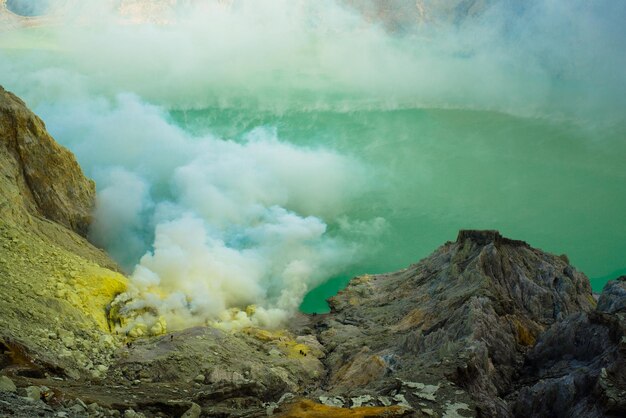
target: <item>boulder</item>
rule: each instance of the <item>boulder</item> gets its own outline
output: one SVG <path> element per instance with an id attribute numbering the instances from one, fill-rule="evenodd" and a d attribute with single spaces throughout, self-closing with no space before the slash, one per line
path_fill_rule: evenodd
<path id="1" fill-rule="evenodd" d="M 0 391 L 5 392 L 16 392 L 17 390 L 16 386 L 12 380 L 9 377 L 5 376 L 0 376 Z"/>

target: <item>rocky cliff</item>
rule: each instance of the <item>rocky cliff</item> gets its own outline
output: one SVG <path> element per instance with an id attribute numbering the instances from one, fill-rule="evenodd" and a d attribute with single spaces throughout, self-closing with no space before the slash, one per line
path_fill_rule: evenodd
<path id="1" fill-rule="evenodd" d="M 324 388 L 342 400 L 364 395 L 380 402 L 394 400 L 407 403 L 417 410 L 423 409 L 438 415 L 464 411 L 463 415 L 510 416 L 512 412 L 507 398 L 518 382 L 519 374 L 532 350 L 546 330 L 573 315 L 584 315 L 595 310 L 589 280 L 569 264 L 566 257 L 551 255 L 531 247 L 526 243 L 505 238 L 495 231 L 461 231 L 456 241 L 444 245 L 429 257 L 405 270 L 390 274 L 361 277 L 353 280 L 346 289 L 330 300 L 332 313 L 315 321 L 321 342 L 328 352 L 325 362 L 329 372 Z"/>
<path id="2" fill-rule="evenodd" d="M 622 416 L 626 415 L 626 277 L 621 277 L 616 280 L 608 282 L 601 295 L 596 310 L 573 314 L 556 323 L 543 334 L 527 356 L 519 377 L 507 399 L 514 416 L 568 416 L 589 417 Z"/>
<path id="3" fill-rule="evenodd" d="M 85 238 L 95 197 L 94 183 L 84 176 L 73 155 L 54 141 L 46 131 L 43 122 L 30 111 L 20 99 L 0 87 L 0 297 L 0 350 L 4 353 L 0 361 L 12 374 L 41 375 L 48 366 L 65 375 L 77 377 L 82 374 L 97 374 L 99 365 L 103 370 L 113 347 L 113 339 L 108 334 L 104 308 L 115 294 L 125 289 L 126 279 L 116 271 L 116 265 L 105 253 L 89 244 Z"/>
<path id="4" fill-rule="evenodd" d="M 26 211 L 31 215 L 44 217 L 80 234 L 85 236 L 91 220 L 91 213 L 95 200 L 95 184 L 84 176 L 80 167 L 71 153 L 56 143 L 46 131 L 44 123 L 26 107 L 20 99 L 0 87 L 0 158 L 2 158 L 3 193 L 0 197 L 0 211 L 10 211 L 13 218 L 22 217 L 22 212 Z"/>
<path id="5" fill-rule="evenodd" d="M 115 263 L 81 236 L 87 231 L 94 194 L 93 183 L 84 177 L 72 154 L 55 143 L 40 120 L 16 97 L 0 88 L 0 378 L 0 414 L 19 416 L 119 416 L 252 417 L 272 415 L 282 417 L 455 417 L 488 416 L 605 417 L 626 415 L 626 277 L 608 283 L 596 305 L 587 278 L 570 265 L 567 257 L 548 254 L 521 241 L 507 239 L 495 231 L 461 231 L 455 242 L 448 242 L 420 262 L 396 273 L 358 277 L 330 301 L 331 313 L 323 315 L 295 315 L 285 330 L 247 329 L 235 332 L 200 326 L 152 338 L 132 339 L 109 332 L 108 303 L 127 286 L 125 278 L 115 271 Z"/>

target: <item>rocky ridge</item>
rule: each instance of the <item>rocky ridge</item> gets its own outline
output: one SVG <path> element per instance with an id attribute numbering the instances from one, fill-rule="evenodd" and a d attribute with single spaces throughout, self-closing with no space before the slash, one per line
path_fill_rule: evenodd
<path id="1" fill-rule="evenodd" d="M 548 254 L 521 241 L 507 239 L 495 231 L 461 231 L 455 242 L 448 242 L 420 262 L 396 273 L 359 276 L 330 301 L 331 313 L 323 315 L 295 315 L 286 330 L 248 329 L 232 332 L 201 326 L 150 338 L 131 339 L 110 332 L 106 307 L 127 284 L 107 255 L 84 240 L 93 201 L 93 183 L 85 178 L 71 153 L 57 145 L 45 131 L 45 126 L 20 100 L 0 88 L 0 298 L 0 414 L 19 416 L 98 417 L 102 416 L 321 417 L 371 417 L 568 416 L 591 417 L 623 416 L 626 412 L 626 277 L 608 283 L 596 304 L 587 278 L 570 265 L 567 257 Z"/>
<path id="2" fill-rule="evenodd" d="M 487 416 L 510 416 L 509 405 L 506 399 L 531 349 L 545 330 L 572 314 L 592 312 L 595 304 L 587 277 L 570 266 L 566 257 L 552 255 L 532 248 L 526 243 L 505 238 L 495 231 L 461 231 L 456 241 L 447 243 L 421 262 L 399 272 L 353 279 L 346 289 L 330 300 L 331 314 L 316 320 L 315 325 L 323 345 L 329 352 L 325 360 L 329 373 L 325 389 L 343 399 L 359 396 L 399 398 L 417 409 L 421 406 L 440 414 L 446 415 L 445 405 L 455 405 L 466 413 Z"/>

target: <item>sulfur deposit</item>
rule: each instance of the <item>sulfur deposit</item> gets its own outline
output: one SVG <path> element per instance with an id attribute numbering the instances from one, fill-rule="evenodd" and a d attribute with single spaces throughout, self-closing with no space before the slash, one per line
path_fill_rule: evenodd
<path id="1" fill-rule="evenodd" d="M 115 264 L 105 253 L 89 244 L 84 237 L 88 228 L 95 195 L 93 182 L 85 177 L 72 154 L 57 144 L 46 132 L 43 122 L 27 109 L 23 102 L 0 87 L 0 277 L 2 277 L 0 313 L 0 345 L 14 357 L 18 352 L 28 360 L 15 367 L 35 370 L 37 375 L 49 365 L 53 365 L 67 375 L 77 377 L 83 374 L 98 376 L 110 361 L 115 344 L 107 324 L 105 311 L 112 298 L 126 289 L 126 279 L 118 272 Z M 33 372 L 17 370 L 17 374 Z"/>

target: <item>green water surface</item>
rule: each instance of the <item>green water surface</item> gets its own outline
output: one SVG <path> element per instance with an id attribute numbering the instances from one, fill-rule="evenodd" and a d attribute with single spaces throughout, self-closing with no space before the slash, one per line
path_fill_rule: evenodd
<path id="1" fill-rule="evenodd" d="M 574 265 L 590 277 L 594 290 L 599 291 L 607 280 L 626 271 L 626 142 L 621 133 L 626 132 L 623 126 L 590 129 L 575 123 L 516 117 L 494 112 L 461 110 L 419 109 L 340 112 L 326 111 L 287 112 L 279 114 L 238 110 L 206 109 L 199 111 L 174 111 L 172 116 L 178 125 L 196 134 L 211 132 L 225 138 L 239 140 L 252 129 L 259 126 L 275 128 L 279 139 L 310 147 L 324 146 L 355 157 L 376 173 L 369 193 L 350 204 L 347 217 L 365 220 L 382 216 L 387 222 L 387 230 L 379 236 L 376 248 L 342 276 L 333 278 L 308 294 L 300 308 L 305 312 L 323 312 L 329 310 L 325 300 L 346 285 L 349 279 L 358 274 L 394 271 L 420 260 L 446 241 L 454 240 L 460 228 L 498 229 L 507 236 L 528 241 L 532 245 L 557 254 L 567 254 Z"/>
<path id="2" fill-rule="evenodd" d="M 531 245 L 556 254 L 567 254 L 572 264 L 589 276 L 595 291 L 600 291 L 606 281 L 626 273 L 626 121 L 594 126 L 591 114 L 582 122 L 514 116 L 490 111 L 413 108 L 390 110 L 298 110 L 303 106 L 288 106 L 280 112 L 264 111 L 255 106 L 223 107 L 198 110 L 171 110 L 171 118 L 180 127 L 195 134 L 212 134 L 225 139 L 240 141 L 252 130 L 261 126 L 276 130 L 278 138 L 301 146 L 324 147 L 355 158 L 371 173 L 369 191 L 347 204 L 344 215 L 349 219 L 367 221 L 379 217 L 386 219 L 387 228 L 367 247 L 371 250 L 343 273 L 309 292 L 300 308 L 305 312 L 323 312 L 328 310 L 325 299 L 344 287 L 350 278 L 360 274 L 395 271 L 418 261 L 447 241 L 455 239 L 459 229 L 498 229 L 506 236 L 527 241 Z M 63 61 L 46 29 L 35 29 L 22 33 L 4 33 L 0 45 L 8 58 L 15 59 L 34 48 L 50 62 Z M 337 230 L 336 219 L 326 219 L 330 233 Z M 271 98 L 274 92 L 269 90 L 259 96 Z M 278 87 L 289 83 L 279 80 Z"/>

